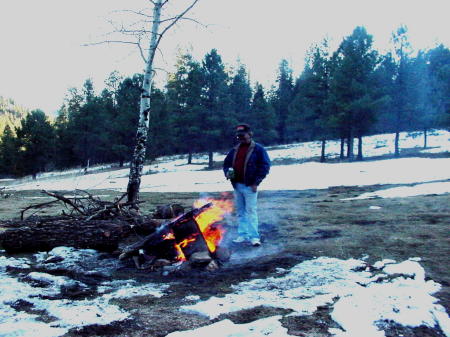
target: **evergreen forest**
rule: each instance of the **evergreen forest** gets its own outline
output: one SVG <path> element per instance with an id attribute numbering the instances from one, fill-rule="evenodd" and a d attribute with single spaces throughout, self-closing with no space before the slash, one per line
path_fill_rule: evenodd
<path id="1" fill-rule="evenodd" d="M 442 44 L 432 49 L 414 52 L 408 40 L 407 27 L 401 26 L 393 33 L 392 52 L 382 54 L 373 48 L 373 38 L 364 27 L 356 27 L 351 35 L 344 38 L 336 50 L 330 50 L 326 40 L 312 46 L 307 54 L 303 71 L 296 79 L 288 62 L 280 60 L 276 83 L 269 88 L 265 88 L 259 83 L 251 83 L 246 66 L 239 63 L 232 68 L 223 62 L 220 53 L 214 48 L 199 61 L 187 52 L 178 56 L 174 73 L 169 74 L 167 82 L 163 88 L 152 87 L 150 123 L 147 153 L 148 160 L 164 155 L 188 153 L 187 161 L 191 162 L 193 153 L 208 152 L 210 167 L 213 167 L 213 152 L 228 150 L 234 143 L 233 126 L 240 122 L 250 123 L 254 131 L 254 139 L 264 145 L 316 140 L 322 142 L 322 161 L 326 161 L 326 140 L 341 139 L 341 159 L 362 160 L 364 155 L 363 136 L 388 132 L 397 134 L 395 142 L 396 156 L 400 155 L 399 132 L 419 129 L 425 133 L 432 128 L 450 128 L 450 50 Z M 18 177 L 52 170 L 106 163 L 118 163 L 121 167 L 131 159 L 137 128 L 140 97 L 143 77 L 140 73 L 125 78 L 115 71 L 110 74 L 101 91 L 95 91 L 93 80 L 87 79 L 81 88 L 70 88 L 56 117 L 52 120 L 41 110 L 28 111 L 10 99 L 0 97 L 0 177 Z M 353 143 L 358 141 L 357 152 L 353 153 Z"/>

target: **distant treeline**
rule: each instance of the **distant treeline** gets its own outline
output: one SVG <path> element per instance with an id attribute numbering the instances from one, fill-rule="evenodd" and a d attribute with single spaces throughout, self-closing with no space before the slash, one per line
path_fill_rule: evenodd
<path id="1" fill-rule="evenodd" d="M 171 74 L 164 89 L 152 88 L 149 139 L 147 153 L 150 159 L 163 155 L 183 153 L 209 152 L 212 165 L 212 152 L 228 149 L 233 143 L 233 126 L 239 122 L 247 122 L 253 127 L 256 140 L 266 145 L 300 141 L 321 140 L 323 147 L 322 161 L 326 158 L 326 139 L 341 139 L 341 157 L 353 158 L 353 140 L 359 139 L 357 160 L 363 157 L 362 136 L 377 133 L 422 130 L 439 127 L 450 128 L 450 50 L 443 45 L 413 54 L 407 36 L 407 29 L 402 26 L 393 34 L 392 44 L 393 52 L 379 54 L 372 46 L 373 37 L 362 27 L 356 27 L 352 34 L 345 38 L 335 51 L 330 51 L 326 40 L 310 48 L 306 60 L 306 65 L 299 77 L 295 79 L 286 59 L 280 62 L 276 84 L 266 91 L 261 84 L 251 85 L 245 65 L 239 63 L 234 71 L 228 71 L 217 51 L 213 48 L 200 62 L 188 54 L 180 55 L 177 61 L 175 73 Z M 24 116 L 19 111 L 20 124 L 5 123 L 5 129 L 0 139 L 0 174 L 18 176 L 82 165 L 117 162 L 122 164 L 131 159 L 134 143 L 143 75 L 122 78 L 117 72 L 112 72 L 101 94 L 96 96 L 91 79 L 86 81 L 81 89 L 70 89 L 56 119 L 50 123 L 43 111 L 35 110 Z M 2 98 L 0 116 L 6 116 L 4 105 L 9 107 Z M 396 142 L 396 154 L 399 154 L 398 136 Z"/>

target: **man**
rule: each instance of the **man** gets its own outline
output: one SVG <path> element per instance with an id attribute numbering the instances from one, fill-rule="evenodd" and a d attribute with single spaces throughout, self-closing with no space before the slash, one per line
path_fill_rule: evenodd
<path id="1" fill-rule="evenodd" d="M 239 144 L 229 152 L 224 161 L 223 170 L 227 179 L 230 179 L 234 189 L 235 204 L 238 220 L 238 237 L 232 242 L 239 243 L 250 241 L 252 245 L 256 247 L 261 245 L 260 236 L 258 228 L 257 202 L 258 186 L 270 171 L 270 159 L 264 147 L 252 140 L 253 134 L 248 124 L 240 124 L 236 126 L 236 137 Z"/>

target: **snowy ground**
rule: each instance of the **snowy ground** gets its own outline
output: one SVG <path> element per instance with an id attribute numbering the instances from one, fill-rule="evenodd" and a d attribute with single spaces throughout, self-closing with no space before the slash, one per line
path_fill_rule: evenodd
<path id="1" fill-rule="evenodd" d="M 301 263 L 289 270 L 278 270 L 281 275 L 264 279 L 256 279 L 233 286 L 235 292 L 224 297 L 214 297 L 192 305 L 182 306 L 181 310 L 204 315 L 212 319 L 222 314 L 256 307 L 261 305 L 294 310 L 290 315 L 312 315 L 320 305 L 333 304 L 332 318 L 341 328 L 328 329 L 332 335 L 342 337 L 382 337 L 386 335 L 378 327 L 388 320 L 410 327 L 423 325 L 431 327 L 440 326 L 446 335 L 450 337 L 450 319 L 442 306 L 436 304 L 437 300 L 431 295 L 440 289 L 440 285 L 432 281 L 425 281 L 425 272 L 415 258 L 399 263 L 392 261 L 381 261 L 375 264 L 376 268 L 374 272 L 361 260 L 344 260 L 323 257 Z M 224 331 L 214 336 L 288 336 L 287 330 L 282 327 L 279 321 L 280 317 L 271 317 L 248 324 L 236 325 L 225 319 L 213 325 L 188 332 L 178 332 L 167 335 L 171 337 L 180 336 L 206 336 L 207 331 Z M 388 277 L 395 274 L 395 278 Z"/>
<path id="2" fill-rule="evenodd" d="M 67 247 L 58 247 L 48 253 L 39 253 L 30 258 L 22 258 L 6 257 L 1 251 L 0 258 L 0 280 L 2 287 L 0 294 L 0 336 L 19 336 L 40 337 L 62 336 L 71 329 L 94 324 L 106 325 L 112 322 L 126 319 L 130 315 L 116 305 L 109 303 L 112 299 L 132 297 L 138 295 L 161 297 L 167 286 L 163 285 L 150 284 L 142 286 L 135 286 L 135 281 L 131 280 L 125 281 L 107 282 L 97 290 L 101 295 L 93 299 L 73 300 L 60 297 L 64 289 L 88 290 L 88 286 L 78 281 L 73 280 L 66 276 L 55 276 L 49 273 L 32 271 L 34 267 L 46 268 L 50 272 L 55 269 L 63 267 L 77 273 L 92 273 L 93 269 L 84 269 L 82 265 L 98 266 L 99 255 L 96 251 L 87 249 L 79 250 Z M 115 262 L 109 260 L 110 266 L 109 271 L 113 270 Z M 55 258 L 64 260 L 55 263 L 51 262 Z M 109 268 L 102 268 L 100 272 L 107 273 Z M 15 274 L 20 271 L 19 277 Z"/>
<path id="3" fill-rule="evenodd" d="M 312 315 L 319 306 L 328 305 L 332 307 L 331 317 L 341 328 L 329 328 L 330 335 L 342 337 L 381 337 L 386 336 L 381 329 L 386 322 L 392 322 L 411 327 L 419 326 L 438 327 L 450 337 L 450 320 L 444 309 L 433 295 L 441 288 L 438 283 L 425 279 L 425 272 L 419 262 L 419 257 L 398 263 L 391 260 L 380 261 L 370 266 L 362 259 L 339 260 L 335 258 L 321 257 L 300 263 L 289 270 L 280 268 L 275 276 L 243 282 L 232 286 L 234 292 L 223 297 L 212 297 L 202 302 L 194 293 L 181 302 L 195 303 L 181 306 L 180 310 L 214 319 L 219 315 L 260 306 L 291 309 L 290 315 Z M 78 250 L 59 246 L 48 253 L 35 254 L 32 258 L 17 258 L 0 256 L 0 276 L 2 287 L 0 295 L 0 336 L 40 336 L 44 337 L 61 336 L 74 328 L 78 329 L 93 324 L 105 325 L 128 318 L 131 315 L 110 300 L 136 296 L 163 297 L 170 288 L 169 284 L 154 284 L 136 285 L 134 280 L 107 282 L 100 286 L 96 297 L 80 300 L 60 299 L 58 295 L 69 287 L 88 288 L 85 284 L 65 276 L 55 276 L 45 272 L 33 272 L 33 267 L 45 265 L 49 272 L 60 265 L 51 262 L 55 257 L 63 258 L 64 266 L 80 273 L 87 273 L 82 264 L 94 266 L 99 259 L 98 253 L 92 250 Z M 211 325 L 194 330 L 171 333 L 170 337 L 206 336 L 211 334 L 215 336 L 272 336 L 277 337 L 288 336 L 287 331 L 280 323 L 281 316 L 275 316 L 244 324 L 234 324 L 227 318 Z M 20 277 L 14 276 L 10 272 L 21 270 Z M 109 272 L 104 266 L 101 272 Z"/>
<path id="4" fill-rule="evenodd" d="M 222 314 L 262 305 L 293 310 L 290 315 L 309 315 L 325 304 L 332 307 L 331 317 L 341 328 L 329 328 L 329 334 L 340 337 L 385 337 L 382 327 L 388 321 L 411 327 L 422 325 L 440 328 L 446 336 L 450 337 L 450 318 L 433 295 L 441 288 L 439 284 L 426 278 L 419 258 L 413 258 L 402 262 L 380 261 L 370 266 L 362 259 L 343 260 L 326 257 L 319 257 L 299 264 L 288 270 L 280 269 L 278 275 L 235 284 L 233 293 L 203 300 L 195 294 L 179 303 L 187 303 L 180 310 L 214 319 Z M 0 251 L 0 336 L 62 336 L 71 329 L 94 324 L 105 324 L 126 319 L 131 315 L 114 303 L 113 299 L 143 295 L 160 298 L 166 297 L 171 285 L 155 284 L 137 285 L 133 280 L 103 283 L 96 296 L 80 300 L 72 300 L 59 296 L 64 289 L 73 287 L 83 289 L 86 285 L 69 277 L 52 275 L 52 258 L 59 257 L 78 273 L 85 273 L 81 266 L 88 261 L 98 261 L 98 253 L 91 250 L 76 250 L 60 246 L 49 253 L 40 253 L 30 257 L 11 257 Z M 261 190 L 290 190 L 319 189 L 335 186 L 390 184 L 406 184 L 410 185 L 367 193 L 351 199 L 401 197 L 423 194 L 444 194 L 450 192 L 450 158 L 404 158 L 350 163 L 322 164 L 315 162 L 273 166 L 270 174 L 261 186 Z M 209 192 L 230 190 L 230 186 L 220 170 L 204 171 L 206 164 L 186 165 L 183 157 L 166 157 L 145 168 L 146 175 L 142 177 L 142 192 Z M 9 190 L 45 189 L 50 190 L 99 189 L 126 190 L 128 169 L 82 175 L 74 172 L 44 176 L 36 181 L 7 181 Z M 281 314 L 244 324 L 235 324 L 226 319 L 196 330 L 171 333 L 170 337 L 189 336 L 288 336 L 287 331 L 280 323 Z M 272 160 L 288 158 L 302 160 L 320 155 L 320 144 L 315 142 L 282 146 L 268 150 Z M 393 152 L 393 135 L 379 135 L 365 138 L 365 156 L 377 156 Z M 450 152 L 450 132 L 436 131 L 429 138 L 429 152 Z M 423 138 L 402 133 L 402 148 L 421 147 Z M 331 157 L 338 155 L 339 142 L 329 142 L 327 151 Z M 102 260 L 102 273 L 115 269 L 114 262 Z M 36 265 L 44 265 L 48 272 L 33 270 Z M 223 155 L 217 154 L 215 160 L 223 160 Z M 200 157 L 198 161 L 205 164 L 206 158 Z"/>
<path id="5" fill-rule="evenodd" d="M 282 165 L 274 165 L 269 175 L 260 187 L 260 190 L 291 190 L 320 189 L 340 185 L 344 186 L 386 184 L 417 184 L 427 182 L 439 182 L 450 178 L 450 158 L 429 159 L 425 158 L 401 158 L 403 159 L 384 160 L 348 163 L 330 163 L 307 162 L 302 164 Z M 155 164 L 145 166 L 144 173 L 150 173 L 142 176 L 141 192 L 207 192 L 230 191 L 231 185 L 225 180 L 221 170 L 206 171 L 206 158 L 202 157 L 196 158 L 201 164 L 185 165 L 186 159 L 178 156 L 160 158 Z M 128 181 L 128 169 L 65 177 L 64 175 L 24 182 L 17 181 L 6 188 L 12 190 L 28 190 L 43 189 L 47 190 L 106 189 L 125 191 Z M 287 145 L 268 149 L 269 155 L 273 161 L 280 159 L 292 159 L 301 160 L 320 156 L 320 142 L 310 142 Z M 366 158 L 393 153 L 393 134 L 364 137 Z M 450 132 L 439 130 L 430 134 L 428 143 L 432 150 L 443 152 L 450 151 Z M 416 193 L 439 194 L 450 192 L 449 184 L 439 183 L 419 186 Z M 424 140 L 415 133 L 402 133 L 401 138 L 401 145 L 405 148 L 421 147 Z M 338 157 L 340 142 L 330 142 L 327 147 L 328 157 Z M 215 161 L 223 160 L 224 155 L 216 154 Z M 394 197 L 397 190 L 392 190 L 389 195 Z M 399 189 L 399 197 L 405 192 Z M 413 195 L 411 188 L 408 195 Z"/>

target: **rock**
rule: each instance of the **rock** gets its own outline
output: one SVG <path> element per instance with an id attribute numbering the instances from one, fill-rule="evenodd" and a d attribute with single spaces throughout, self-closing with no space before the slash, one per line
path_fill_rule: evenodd
<path id="1" fill-rule="evenodd" d="M 216 260 L 212 260 L 206 267 L 205 270 L 210 271 L 214 271 L 219 269 L 219 265 Z"/>
<path id="2" fill-rule="evenodd" d="M 153 265 L 156 267 L 160 267 L 167 266 L 171 265 L 171 261 L 164 259 L 157 259 L 154 263 Z"/>
<path id="3" fill-rule="evenodd" d="M 166 276 L 172 273 L 178 272 L 182 272 L 189 271 L 190 269 L 190 265 L 184 261 L 181 261 L 170 265 L 164 266 L 163 269 L 162 275 L 165 276 Z"/>
<path id="4" fill-rule="evenodd" d="M 90 295 L 94 292 L 88 286 L 83 283 L 75 281 L 74 282 L 70 282 L 62 285 L 60 289 L 61 290 L 61 294 L 62 296 L 74 299 L 75 298 L 85 297 Z"/>
<path id="5" fill-rule="evenodd" d="M 196 252 L 191 255 L 189 259 L 189 262 L 194 265 L 201 265 L 208 264 L 212 259 L 208 251 L 199 251 L 201 252 Z"/>
<path id="6" fill-rule="evenodd" d="M 213 254 L 213 257 L 223 263 L 229 261 L 231 256 L 231 253 L 229 249 L 225 247 L 222 247 L 218 246 Z"/>
<path id="7" fill-rule="evenodd" d="M 46 259 L 43 263 L 47 264 L 50 263 L 58 263 L 63 261 L 64 259 L 63 257 L 59 256 L 50 256 L 50 257 Z"/>

